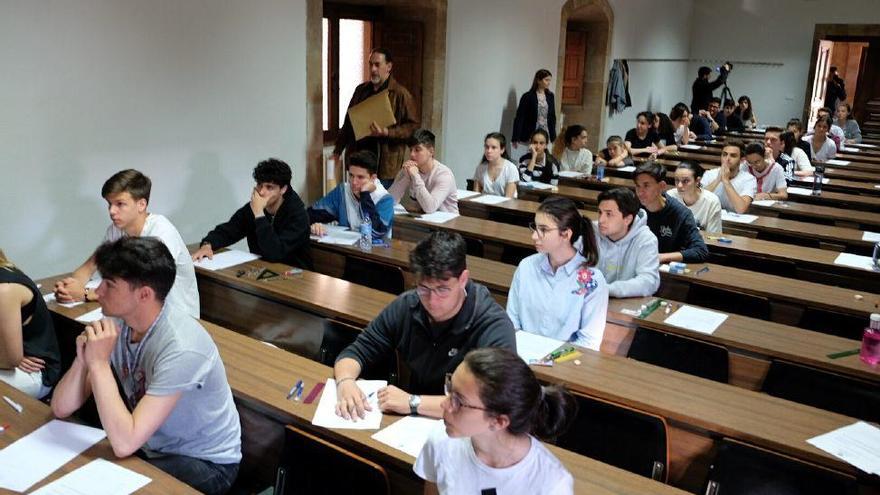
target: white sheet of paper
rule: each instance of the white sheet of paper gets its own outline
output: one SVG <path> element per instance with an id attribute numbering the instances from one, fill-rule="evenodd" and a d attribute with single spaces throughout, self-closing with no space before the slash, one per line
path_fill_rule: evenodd
<path id="1" fill-rule="evenodd" d="M 840 160 L 834 159 L 830 159 L 825 162 L 826 164 L 831 165 L 842 166 L 846 166 L 850 164 L 850 161 Z"/>
<path id="2" fill-rule="evenodd" d="M 810 444 L 866 472 L 876 475 L 880 475 L 880 429 L 865 422 L 859 421 L 852 424 L 806 440 Z"/>
<path id="3" fill-rule="evenodd" d="M 870 232 L 867 231 L 863 232 L 863 238 L 861 238 L 865 241 L 874 242 L 880 242 L 880 233 L 874 232 Z"/>
<path id="4" fill-rule="evenodd" d="M 311 239 L 317 240 L 320 243 L 343 245 L 353 245 L 359 241 L 360 237 L 360 233 L 355 231 L 350 230 L 346 227 L 331 225 L 325 225 L 326 234 L 323 236 L 311 236 Z"/>
<path id="5" fill-rule="evenodd" d="M 394 215 L 407 214 L 408 212 L 403 205 L 402 205 L 398 203 L 394 205 L 394 207 L 393 211 Z"/>
<path id="6" fill-rule="evenodd" d="M 845 266 L 866 270 L 873 271 L 873 261 L 871 257 L 867 256 L 856 255 L 849 253 L 840 253 L 834 262 L 835 264 Z"/>
<path id="7" fill-rule="evenodd" d="M 462 189 L 457 189 L 457 199 L 465 199 L 481 194 L 475 191 L 464 190 Z"/>
<path id="8" fill-rule="evenodd" d="M 98 276 L 96 276 L 96 278 L 91 279 L 85 284 L 84 288 L 93 289 L 97 289 L 101 282 L 102 282 L 102 278 Z"/>
<path id="9" fill-rule="evenodd" d="M 557 174 L 561 177 L 572 178 L 579 178 L 584 176 L 586 175 L 582 172 L 574 171 L 561 171 Z"/>
<path id="10" fill-rule="evenodd" d="M 0 488 L 23 492 L 71 460 L 106 436 L 103 430 L 58 420 L 53 420 L 21 438 L 0 451 Z"/>
<path id="11" fill-rule="evenodd" d="M 769 207 L 774 205 L 776 202 L 776 200 L 756 200 L 751 203 L 758 206 L 760 206 Z M 788 188 L 789 192 L 793 188 Z"/>
<path id="12" fill-rule="evenodd" d="M 515 334 L 516 338 L 517 354 L 527 363 L 532 359 L 540 359 L 561 346 L 566 343 L 563 341 L 543 336 L 521 330 L 517 330 Z"/>
<path id="13" fill-rule="evenodd" d="M 683 144 L 678 146 L 678 148 L 684 149 L 697 150 L 701 149 L 701 145 L 689 144 Z"/>
<path id="14" fill-rule="evenodd" d="M 618 168 L 619 171 L 624 172 L 634 172 L 636 168 L 635 166 L 626 166 Z"/>
<path id="15" fill-rule="evenodd" d="M 85 303 L 81 302 L 83 301 L 68 303 L 61 303 L 57 302 L 54 292 L 47 294 L 43 295 L 44 300 L 47 304 L 56 303 L 61 306 L 68 308 L 71 308 Z"/>
<path id="16" fill-rule="evenodd" d="M 213 271 L 222 269 L 245 263 L 260 258 L 259 255 L 244 251 L 238 250 L 229 250 L 214 254 L 213 259 L 204 258 L 198 262 L 194 262 L 194 266 Z"/>
<path id="17" fill-rule="evenodd" d="M 337 415 L 335 411 L 337 397 L 335 380 L 331 378 L 327 380 L 311 424 L 327 428 L 346 429 L 376 429 L 380 427 L 383 415 L 378 406 L 378 400 L 376 394 L 369 397 L 371 393 L 376 392 L 387 385 L 387 381 L 381 380 L 357 380 L 357 384 L 364 394 L 368 396 L 368 401 L 372 408 L 363 419 L 359 418 L 355 421 L 345 419 Z"/>
<path id="18" fill-rule="evenodd" d="M 104 316 L 100 307 L 76 318 L 76 321 L 79 321 L 83 323 L 90 323 L 102 319 Z"/>
<path id="19" fill-rule="evenodd" d="M 419 220 L 427 222 L 440 224 L 451 220 L 459 216 L 459 214 L 452 212 L 436 211 L 429 214 L 424 214 L 417 218 Z"/>
<path id="20" fill-rule="evenodd" d="M 722 221 L 728 221 L 740 223 L 752 223 L 759 218 L 755 215 L 743 214 L 739 214 L 722 210 L 722 216 L 721 214 Z"/>
<path id="21" fill-rule="evenodd" d="M 479 203 L 492 205 L 501 203 L 512 199 L 505 196 L 491 195 L 486 194 L 470 200 L 471 201 Z"/>
<path id="22" fill-rule="evenodd" d="M 801 195 L 805 195 L 807 196 L 812 194 L 812 190 L 807 188 L 793 187 L 789 187 L 786 189 L 788 193 L 792 194 Z M 755 203 L 757 202 L 752 202 Z"/>
<path id="23" fill-rule="evenodd" d="M 665 320 L 667 324 L 705 334 L 712 334 L 728 318 L 727 314 L 707 310 L 690 306 L 684 305 Z"/>
<path id="24" fill-rule="evenodd" d="M 433 430 L 442 426 L 443 420 L 420 417 L 406 416 L 374 434 L 370 437 L 380 442 L 410 455 L 417 458 L 423 447 Z"/>
<path id="25" fill-rule="evenodd" d="M 99 458 L 69 473 L 47 485 L 31 493 L 31 495 L 129 495 L 149 483 L 151 479 L 145 476 L 103 459 Z"/>
<path id="26" fill-rule="evenodd" d="M 544 190 L 548 190 L 553 188 L 553 185 L 535 181 L 528 182 L 520 182 L 519 184 L 524 187 L 535 189 Z"/>

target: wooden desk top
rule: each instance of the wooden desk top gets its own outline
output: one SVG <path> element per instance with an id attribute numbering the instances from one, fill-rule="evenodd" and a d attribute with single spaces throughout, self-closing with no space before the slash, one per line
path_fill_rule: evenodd
<path id="1" fill-rule="evenodd" d="M 140 494 L 195 494 L 199 492 L 136 456 L 132 456 L 122 459 L 117 459 L 108 440 L 105 438 L 33 486 L 29 491 L 35 490 L 96 459 L 101 458 L 148 477 L 153 480 L 135 493 Z M 19 414 L 4 404 L 0 409 L 0 424 L 9 424 L 9 428 L 0 434 L 0 450 L 52 420 L 54 417 L 49 406 L 13 388 L 0 380 L 0 395 L 6 395 L 23 406 L 24 412 Z M 0 489 L 0 494 L 11 494 L 16 492 Z"/>
<path id="2" fill-rule="evenodd" d="M 844 160 L 848 160 L 866 163 L 876 163 L 880 164 L 880 150 L 872 147 L 865 147 L 864 145 L 852 143 L 853 144 L 845 144 L 845 149 L 838 151 L 836 158 Z M 712 141 L 697 141 L 692 144 L 697 144 L 705 148 L 716 150 L 722 148 L 726 140 L 723 136 L 718 136 Z"/>
<path id="3" fill-rule="evenodd" d="M 863 166 L 854 164 L 844 166 L 830 165 L 826 165 L 825 176 L 831 178 L 836 178 L 877 183 L 880 182 L 880 171 L 873 167 L 869 170 L 862 170 Z M 720 153 L 717 155 L 712 155 L 701 153 L 693 153 L 686 150 L 682 150 L 669 153 L 667 158 L 678 160 L 685 159 L 692 159 L 702 163 L 711 164 L 716 166 L 720 164 Z"/>
<path id="4" fill-rule="evenodd" d="M 798 204 L 786 201 L 778 202 L 772 207 L 751 207 L 759 217 L 751 223 L 724 221 L 722 226 L 726 229 L 743 230 L 783 234 L 788 236 L 856 247 L 868 250 L 873 248 L 874 243 L 863 240 L 863 231 L 851 228 L 805 222 L 780 218 L 773 216 L 761 215 L 762 212 L 783 213 L 804 211 L 819 216 L 825 210 L 818 206 Z M 581 204 L 587 205 L 595 209 L 598 199 L 599 191 L 581 187 L 565 185 L 561 182 L 556 191 L 520 188 L 520 196 L 524 198 L 557 195 L 569 198 Z M 518 200 L 517 204 L 509 201 L 495 205 L 488 205 L 510 210 L 514 208 L 533 214 L 538 204 L 534 202 Z M 564 184 L 587 184 L 586 179 L 566 179 Z M 469 206 L 474 204 L 469 198 L 459 202 Z M 833 208 L 836 214 L 843 215 L 842 211 Z M 864 213 L 848 211 L 849 218 L 854 213 Z M 611 183 L 617 182 L 613 178 L 609 178 Z M 632 187 L 631 181 L 625 181 L 629 183 L 627 187 Z M 880 215 L 873 215 L 879 219 Z"/>

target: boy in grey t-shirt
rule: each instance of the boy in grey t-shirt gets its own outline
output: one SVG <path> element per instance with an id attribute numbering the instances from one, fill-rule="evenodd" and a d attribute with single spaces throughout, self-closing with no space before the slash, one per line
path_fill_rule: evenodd
<path id="1" fill-rule="evenodd" d="M 91 323 L 77 339 L 77 358 L 58 385 L 51 406 L 56 416 L 65 417 L 78 410 L 90 395 L 94 396 L 101 421 L 115 454 L 124 458 L 142 449 L 149 462 L 204 493 L 224 494 L 235 480 L 241 456 L 241 428 L 224 368 L 215 344 L 201 325 L 175 304 L 165 304 L 165 298 L 175 280 L 175 263 L 167 247 L 158 239 L 147 237 L 125 237 L 99 247 L 94 257 L 103 280 L 97 290 L 104 315 L 110 317 Z M 124 396 L 120 396 L 113 375 L 115 371 L 123 387 Z"/>

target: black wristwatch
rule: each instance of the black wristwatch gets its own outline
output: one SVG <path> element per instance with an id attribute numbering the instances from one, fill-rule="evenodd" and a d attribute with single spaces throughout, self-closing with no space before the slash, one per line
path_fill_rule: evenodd
<path id="1" fill-rule="evenodd" d="M 421 396 L 412 394 L 409 401 L 410 411 L 410 415 L 414 416 L 418 415 L 418 408 L 421 402 Z"/>

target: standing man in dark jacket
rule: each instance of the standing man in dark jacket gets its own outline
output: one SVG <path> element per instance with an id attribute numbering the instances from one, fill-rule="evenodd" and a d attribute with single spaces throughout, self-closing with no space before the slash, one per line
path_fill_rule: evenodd
<path id="1" fill-rule="evenodd" d="M 399 296 L 374 319 L 352 344 L 340 353 L 334 367 L 338 400 L 335 412 L 346 419 L 362 418 L 371 407 L 365 395 L 355 383 L 363 369 L 397 352 L 401 362 L 411 371 L 408 392 L 391 385 L 378 391 L 378 405 L 384 412 L 441 417 L 446 373 L 453 372 L 470 350 L 485 347 L 516 349 L 515 330 L 504 309 L 495 301 L 486 287 L 469 281 L 466 263 L 466 245 L 464 239 L 456 233 L 437 231 L 421 241 L 410 254 L 410 264 L 417 281 L 417 287 Z"/>
<path id="2" fill-rule="evenodd" d="M 333 151 L 333 157 L 339 170 L 343 170 L 339 159 L 344 150 L 348 156 L 354 151 L 369 150 L 375 154 L 379 162 L 378 177 L 389 185 L 396 176 L 402 164 L 408 157 L 406 151 L 407 145 L 415 130 L 420 127 L 420 121 L 413 96 L 406 88 L 395 81 L 391 75 L 393 60 L 389 50 L 382 48 L 376 48 L 371 51 L 369 62 L 370 70 L 370 80 L 356 86 L 347 108 L 354 106 L 370 97 L 387 89 L 392 111 L 397 123 L 389 127 L 382 127 L 373 122 L 370 128 L 370 135 L 356 141 L 350 118 L 346 115 L 343 126 L 339 131 Z"/>
<path id="3" fill-rule="evenodd" d="M 195 262 L 204 257 L 212 258 L 215 250 L 231 245 L 246 237 L 249 250 L 253 253 L 261 255 L 266 261 L 284 263 L 310 269 L 312 264 L 309 252 L 309 222 L 303 202 L 290 185 L 292 174 L 288 165 L 280 160 L 272 158 L 261 162 L 254 168 L 253 177 L 256 183 L 249 202 L 236 211 L 229 221 L 218 225 L 202 239 L 200 249 L 191 256 Z"/>
<path id="4" fill-rule="evenodd" d="M 713 91 L 725 84 L 729 70 L 728 64 L 726 63 L 722 67 L 718 78 L 711 82 L 709 80 L 709 76 L 713 70 L 708 67 L 703 66 L 698 69 L 698 76 L 692 85 L 692 96 L 691 109 L 693 114 L 698 115 L 700 110 L 707 110 L 710 102 L 713 96 Z"/>
<path id="5" fill-rule="evenodd" d="M 660 263 L 679 262 L 694 263 L 707 261 L 709 253 L 692 213 L 683 203 L 666 195 L 665 166 L 649 161 L 639 166 L 633 174 L 637 195 L 642 206 L 648 212 L 647 225 L 657 238 Z"/>

